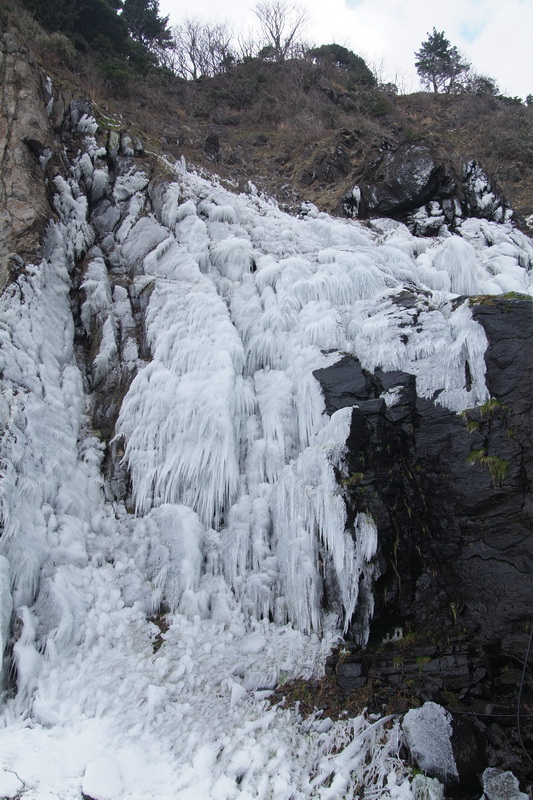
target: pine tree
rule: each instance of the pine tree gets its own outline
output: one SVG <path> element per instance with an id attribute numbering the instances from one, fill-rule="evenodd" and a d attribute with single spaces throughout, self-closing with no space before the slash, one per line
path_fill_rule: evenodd
<path id="1" fill-rule="evenodd" d="M 125 22 L 118 13 L 122 5 L 120 0 L 23 0 L 24 4 L 40 23 L 50 32 L 58 31 L 70 37 L 78 48 L 114 49 L 118 53 L 123 54 L 128 51 L 128 30 Z"/>
<path id="2" fill-rule="evenodd" d="M 117 13 L 121 6 L 120 0 L 76 0 L 77 16 L 76 22 L 74 27 L 75 41 L 85 40 L 91 48 L 106 52 L 112 49 L 119 54 L 127 54 L 129 50 L 129 40 L 127 26 L 121 16 Z"/>
<path id="3" fill-rule="evenodd" d="M 122 16 L 127 24 L 131 37 L 149 49 L 171 46 L 172 38 L 171 33 L 168 27 L 168 16 L 164 18 L 159 16 L 159 0 L 124 0 Z"/>
<path id="4" fill-rule="evenodd" d="M 458 50 L 455 46 L 451 46 L 449 40 L 445 38 L 444 32 L 438 32 L 433 27 L 433 33 L 428 35 L 428 39 L 422 43 L 420 50 L 415 53 L 415 65 L 422 84 L 426 89 L 431 89 L 435 92 L 452 92 L 460 88 L 460 77 L 469 70 L 470 65 L 462 59 Z"/>

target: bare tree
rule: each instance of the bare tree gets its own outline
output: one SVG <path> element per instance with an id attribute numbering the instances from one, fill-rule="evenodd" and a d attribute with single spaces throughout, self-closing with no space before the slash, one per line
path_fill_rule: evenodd
<path id="1" fill-rule="evenodd" d="M 173 29 L 173 36 L 174 40 L 171 69 L 179 76 L 189 79 L 196 79 L 202 76 L 212 76 L 225 71 L 236 58 L 232 44 L 232 34 L 227 23 L 205 23 L 195 18 L 189 18 Z"/>
<path id="2" fill-rule="evenodd" d="M 385 58 L 381 57 L 366 62 L 375 77 L 378 88 L 386 93 L 404 95 L 413 91 L 412 86 L 412 78 L 407 70 L 402 71 L 396 70 L 392 73 L 388 64 Z"/>
<path id="3" fill-rule="evenodd" d="M 243 62 L 253 58 L 257 57 L 262 45 L 260 44 L 256 33 L 249 31 L 241 31 L 237 36 L 236 53 L 237 51 L 237 60 Z"/>
<path id="4" fill-rule="evenodd" d="M 256 6 L 254 11 L 259 20 L 265 44 L 263 52 L 269 47 L 272 59 L 278 62 L 283 62 L 289 57 L 300 54 L 300 43 L 303 31 L 308 21 L 308 15 L 305 9 L 288 3 L 287 0 L 261 0 Z"/>

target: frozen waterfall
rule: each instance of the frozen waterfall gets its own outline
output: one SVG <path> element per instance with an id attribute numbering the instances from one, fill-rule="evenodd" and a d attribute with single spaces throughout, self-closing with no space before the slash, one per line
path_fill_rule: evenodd
<path id="1" fill-rule="evenodd" d="M 367 593 L 378 543 L 374 520 L 361 512 L 349 526 L 339 475 L 343 474 L 352 409 L 344 408 L 328 417 L 314 370 L 332 365 L 345 353 L 357 355 L 365 369 L 403 370 L 416 375 L 418 392 L 458 412 L 485 401 L 484 333 L 458 295 L 516 291 L 531 294 L 533 251 L 530 241 L 509 226 L 468 219 L 457 234 L 417 240 L 401 224 L 379 219 L 371 227 L 329 217 L 308 204 L 301 218 L 290 217 L 258 194 L 238 195 L 178 164 L 165 164 L 170 179 L 156 188 L 126 159 L 113 179 L 94 136 L 95 122 L 83 117 L 84 144 L 68 179 L 56 179 L 57 222 L 50 223 L 42 263 L 28 266 L 0 297 L 1 435 L 0 639 L 15 678 L 4 669 L 5 696 L 0 737 L 0 796 L 77 798 L 82 791 L 98 800 L 130 798 L 344 798 L 361 785 L 373 796 L 409 800 L 418 796 L 399 758 L 398 724 L 359 718 L 335 723 L 313 716 L 305 722 L 295 709 L 268 705 L 268 690 L 286 678 L 319 676 L 328 650 L 351 621 L 361 590 Z M 107 444 L 90 423 L 94 397 L 119 375 L 124 392 L 111 446 L 117 466 L 128 475 L 121 494 L 106 479 Z M 72 314 L 71 273 L 84 258 L 80 318 Z M 88 355 L 76 343 L 75 326 L 91 343 Z M 169 630 L 158 629 L 160 610 L 168 611 Z M 417 302 L 403 306 L 396 298 L 407 290 Z"/>

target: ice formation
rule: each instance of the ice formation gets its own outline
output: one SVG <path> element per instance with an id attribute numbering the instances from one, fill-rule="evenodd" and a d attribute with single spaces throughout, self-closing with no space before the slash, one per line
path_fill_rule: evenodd
<path id="1" fill-rule="evenodd" d="M 466 220 L 457 235 L 420 240 L 398 223 L 382 220 L 368 228 L 309 209 L 297 220 L 257 194 L 235 195 L 177 164 L 173 181 L 147 195 L 148 178 L 126 161 L 113 185 L 95 140 L 93 120 L 81 118 L 86 147 L 74 163 L 70 179 L 56 178 L 57 221 L 49 225 L 43 262 L 28 267 L 0 298 L 2 458 L 1 510 L 4 527 L 0 558 L 0 639 L 5 645 L 13 614 L 15 635 L 12 656 L 16 688 L 6 678 L 0 753 L 0 791 L 30 798 L 77 798 L 82 790 L 99 800 L 129 798 L 344 798 L 363 785 L 368 796 L 410 800 L 439 794 L 421 778 L 414 782 L 398 757 L 401 730 L 392 720 L 303 720 L 296 709 L 268 705 L 267 692 L 283 679 L 320 674 L 328 648 L 349 622 L 362 591 L 368 592 L 378 535 L 372 518 L 360 513 L 350 529 L 337 474 L 342 473 L 351 408 L 328 417 L 314 372 L 353 352 L 366 368 L 401 369 L 416 374 L 419 393 L 458 411 L 487 400 L 484 372 L 485 337 L 460 294 L 518 291 L 531 294 L 533 251 L 529 240 L 505 224 Z M 131 478 L 131 496 L 115 496 L 103 477 L 104 445 L 89 425 L 88 402 L 120 370 L 126 390 L 111 446 Z M 85 256 L 80 326 L 93 343 L 91 364 L 83 374 L 75 349 L 69 272 Z M 159 626 L 159 610 L 168 609 L 169 630 Z M 417 300 L 415 306 L 400 302 L 405 291 Z M 465 386 L 465 364 L 472 380 Z"/>

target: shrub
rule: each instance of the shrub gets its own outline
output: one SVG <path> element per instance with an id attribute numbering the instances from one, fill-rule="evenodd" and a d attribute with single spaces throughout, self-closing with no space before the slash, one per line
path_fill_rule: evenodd
<path id="1" fill-rule="evenodd" d="M 353 83 L 361 85 L 374 86 L 376 83 L 376 79 L 362 58 L 346 48 L 337 44 L 330 44 L 311 49 L 307 54 L 315 63 L 334 67 L 345 72 Z"/>
<path id="2" fill-rule="evenodd" d="M 53 32 L 43 40 L 43 49 L 48 53 L 56 57 L 60 63 L 72 70 L 76 67 L 79 57 L 71 40 L 63 34 L 59 32 Z"/>

